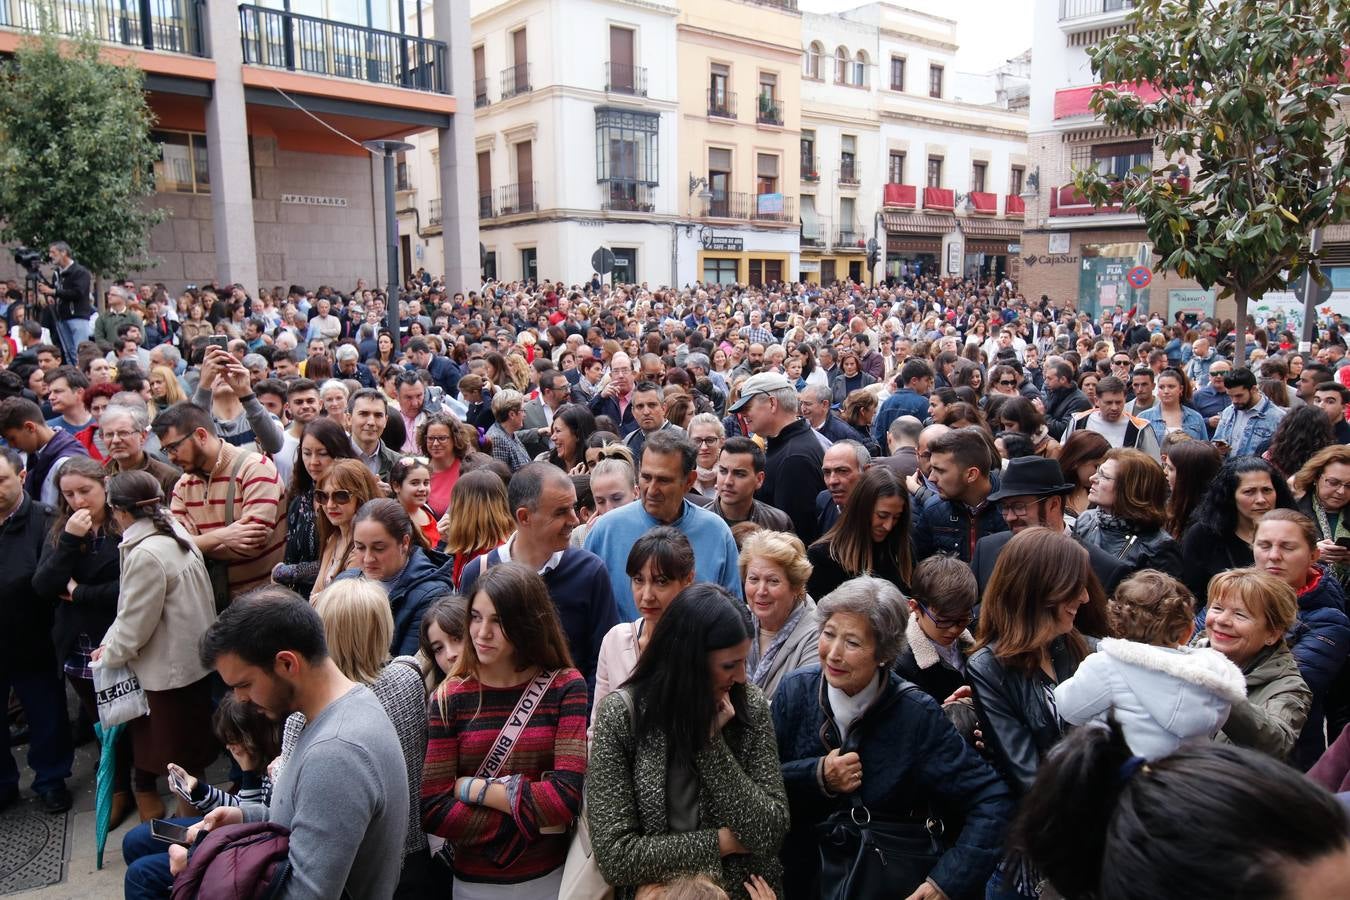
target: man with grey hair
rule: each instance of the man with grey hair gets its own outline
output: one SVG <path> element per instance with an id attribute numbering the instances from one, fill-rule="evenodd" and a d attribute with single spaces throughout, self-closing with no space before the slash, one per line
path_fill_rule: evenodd
<path id="1" fill-rule="evenodd" d="M 579 523 L 575 510 L 577 495 L 571 477 L 549 462 L 533 462 L 519 469 L 511 478 L 508 489 L 508 503 L 517 529 L 501 546 L 465 565 L 459 584 L 465 596 L 472 596 L 473 585 L 483 571 L 503 561 L 520 563 L 537 572 L 545 582 L 568 642 L 574 664 L 586 679 L 593 694 L 598 655 L 606 633 L 619 622 L 610 576 L 603 560 L 589 550 L 569 546 L 571 533 Z"/>
<path id="2" fill-rule="evenodd" d="M 847 439 L 835 443 L 825 452 L 821 467 L 821 472 L 826 488 L 816 495 L 815 502 L 816 512 L 821 534 L 833 526 L 862 474 L 871 463 L 871 454 L 862 443 L 854 439 Z"/>
<path id="3" fill-rule="evenodd" d="M 374 388 L 378 387 L 374 376 L 368 367 L 360 364 L 360 353 L 357 347 L 349 343 L 345 343 L 338 346 L 334 353 L 336 368 L 335 377 L 357 381 L 364 388 Z"/>
<path id="4" fill-rule="evenodd" d="M 912 416 L 904 415 L 892 421 L 886 432 L 887 445 L 890 455 L 875 459 L 876 464 L 885 465 L 892 469 L 899 478 L 907 478 L 918 469 L 917 446 L 919 437 L 923 429 L 922 421 Z"/>
<path id="5" fill-rule="evenodd" d="M 796 534 L 808 545 L 820 535 L 814 499 L 825 486 L 820 470 L 825 452 L 810 424 L 798 416 L 798 397 L 795 388 L 782 373 L 767 372 L 752 376 L 743 383 L 739 400 L 728 409 L 732 413 L 741 412 L 750 430 L 766 440 L 765 481 L 756 493 L 756 499 L 786 512 L 793 523 Z"/>
<path id="6" fill-rule="evenodd" d="M 121 285 L 114 284 L 108 289 L 106 310 L 100 314 L 94 324 L 93 339 L 104 353 L 109 352 L 120 346 L 118 339 L 118 328 L 125 324 L 133 324 L 138 327 L 138 332 L 143 334 L 144 324 L 140 315 L 128 307 L 132 293 Z"/>
<path id="7" fill-rule="evenodd" d="M 257 353 L 247 353 L 242 360 L 242 365 L 249 371 L 250 383 L 255 385 L 269 376 L 269 364 L 265 357 Z"/>
<path id="8" fill-rule="evenodd" d="M 832 396 L 831 388 L 824 385 L 808 385 L 799 393 L 799 411 L 801 415 L 821 437 L 823 447 L 827 447 L 834 442 L 853 438 L 857 432 L 836 416 L 831 410 Z"/>
<path id="9" fill-rule="evenodd" d="M 169 496 L 182 473 L 180 469 L 147 453 L 145 446 L 149 430 L 149 417 L 145 408 L 122 402 L 109 404 L 100 417 L 98 427 L 107 450 L 106 472 L 111 475 L 126 471 L 143 470 L 153 476 L 165 492 L 165 497 Z"/>

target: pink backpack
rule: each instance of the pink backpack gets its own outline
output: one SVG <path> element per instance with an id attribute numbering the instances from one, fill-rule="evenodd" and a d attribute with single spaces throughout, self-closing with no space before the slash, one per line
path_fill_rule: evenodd
<path id="1" fill-rule="evenodd" d="M 254 822 L 219 827 L 205 834 L 192 849 L 187 868 L 175 878 L 170 900 L 267 900 L 278 895 L 290 876 L 288 828 L 268 822 Z"/>

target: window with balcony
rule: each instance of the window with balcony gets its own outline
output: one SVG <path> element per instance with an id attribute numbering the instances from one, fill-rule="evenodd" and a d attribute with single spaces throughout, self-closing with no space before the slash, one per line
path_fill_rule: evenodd
<path id="1" fill-rule="evenodd" d="M 708 215 L 715 216 L 728 217 L 730 209 L 730 191 L 732 172 L 732 150 L 725 148 L 708 148 L 708 168 L 707 183 L 711 198 L 708 203 Z"/>
<path id="2" fill-rule="evenodd" d="M 733 100 L 733 93 L 729 90 L 730 76 L 730 66 L 714 62 L 710 67 L 709 78 L 708 105 L 708 112 L 709 116 L 734 117 Z"/>
<path id="3" fill-rule="evenodd" d="M 409 166 L 406 152 L 401 151 L 396 154 L 395 164 L 396 168 L 396 190 L 401 191 L 408 191 L 412 188 L 410 179 Z"/>
<path id="4" fill-rule="evenodd" d="M 1021 194 L 1023 190 L 1025 175 L 1025 168 L 1021 166 L 1012 166 L 1010 172 L 1009 191 L 1010 195 L 1017 196 Z"/>
<path id="5" fill-rule="evenodd" d="M 610 26 L 609 32 L 610 46 L 610 57 L 608 65 L 606 89 L 612 92 L 646 96 L 645 69 L 635 65 L 635 33 L 633 29 L 619 26 Z"/>
<path id="6" fill-rule="evenodd" d="M 150 138 L 159 146 L 160 159 L 154 164 L 156 190 L 165 193 L 205 194 L 210 192 L 210 185 L 206 138 L 205 134 L 171 131 L 153 131 Z"/>
<path id="7" fill-rule="evenodd" d="M 892 56 L 890 60 L 890 90 L 903 92 L 905 88 L 905 69 L 906 61 L 904 57 Z"/>
<path id="8" fill-rule="evenodd" d="M 779 173 L 779 157 L 774 154 L 762 154 L 757 154 L 756 162 L 757 184 L 757 194 L 760 196 L 778 194 L 780 178 Z"/>
<path id="9" fill-rule="evenodd" d="M 846 84 L 848 79 L 850 58 L 848 52 L 844 47 L 841 46 L 836 49 L 834 59 L 834 82 L 837 84 Z"/>
<path id="10" fill-rule="evenodd" d="M 482 45 L 473 48 L 474 82 L 474 100 L 476 109 L 489 105 L 488 90 L 488 81 L 486 72 L 485 49 Z"/>
<path id="11" fill-rule="evenodd" d="M 860 176 L 857 165 L 856 135 L 842 135 L 841 142 L 839 184 L 852 186 L 859 184 Z"/>
<path id="12" fill-rule="evenodd" d="M 521 28 L 510 33 L 512 64 L 502 74 L 502 100 L 506 99 L 532 90 L 528 53 L 527 29 Z"/>
<path id="13" fill-rule="evenodd" d="M 903 184 L 906 154 L 900 151 L 890 151 L 888 159 L 888 183 L 895 184 Z"/>
<path id="14" fill-rule="evenodd" d="M 612 210 L 651 211 L 655 208 L 652 187 L 659 183 L 659 114 L 619 108 L 597 108 L 596 113 L 596 139 L 597 181 L 603 185 L 602 208 Z"/>
<path id="15" fill-rule="evenodd" d="M 943 158 L 939 156 L 929 156 L 927 160 L 927 169 L 926 186 L 930 188 L 938 188 L 942 187 L 943 164 Z"/>
<path id="16" fill-rule="evenodd" d="M 1152 167 L 1152 141 L 1144 140 L 1124 143 L 1093 145 L 1090 150 L 1090 156 L 1085 160 L 1084 148 L 1076 148 L 1071 155 L 1071 163 L 1077 168 L 1092 168 L 1114 180 L 1124 180 L 1135 167 Z"/>
<path id="17" fill-rule="evenodd" d="M 824 51 L 823 45 L 818 41 L 813 41 L 808 47 L 805 54 L 804 62 L 803 77 L 812 80 L 821 80 L 821 62 Z"/>
<path id="18" fill-rule="evenodd" d="M 971 184 L 970 191 L 980 193 L 986 192 L 987 174 L 988 163 L 984 162 L 975 162 L 972 165 Z"/>
<path id="19" fill-rule="evenodd" d="M 836 244 L 840 247 L 855 247 L 860 237 L 860 231 L 856 219 L 856 200 L 851 197 L 840 198 L 839 205 L 839 226 Z"/>
<path id="20" fill-rule="evenodd" d="M 929 95 L 934 98 L 941 98 L 943 95 L 943 85 L 944 67 L 940 65 L 930 65 L 930 72 Z"/>
<path id="21" fill-rule="evenodd" d="M 778 98 L 778 77 L 776 73 L 762 72 L 759 75 L 759 90 L 758 99 L 757 122 L 764 124 L 782 125 L 784 120 L 783 114 L 784 110 L 782 102 Z"/>
<path id="22" fill-rule="evenodd" d="M 482 151 L 477 153 L 476 157 L 478 188 L 478 214 L 480 218 L 490 218 L 495 215 L 491 174 L 491 151 Z"/>
<path id="23" fill-rule="evenodd" d="M 801 179 L 805 181 L 814 182 L 819 180 L 818 161 L 816 155 L 816 137 L 814 131 L 803 131 L 800 141 L 801 173 Z"/>

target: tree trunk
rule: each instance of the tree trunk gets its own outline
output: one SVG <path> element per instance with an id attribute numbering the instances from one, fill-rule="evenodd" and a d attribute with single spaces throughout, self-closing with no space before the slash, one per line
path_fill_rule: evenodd
<path id="1" fill-rule="evenodd" d="M 1246 347 L 1245 342 L 1248 296 L 1247 291 L 1243 288 L 1236 288 L 1234 292 L 1236 306 L 1235 327 L 1235 344 L 1233 364 L 1235 368 L 1245 366 L 1246 362 Z"/>

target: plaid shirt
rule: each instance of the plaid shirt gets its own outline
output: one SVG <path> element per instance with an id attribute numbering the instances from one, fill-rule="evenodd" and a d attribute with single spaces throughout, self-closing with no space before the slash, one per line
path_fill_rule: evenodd
<path id="1" fill-rule="evenodd" d="M 777 340 L 772 332 L 768 329 L 762 326 L 747 325 L 740 329 L 739 335 L 752 343 L 758 343 L 766 346 L 774 344 Z"/>

